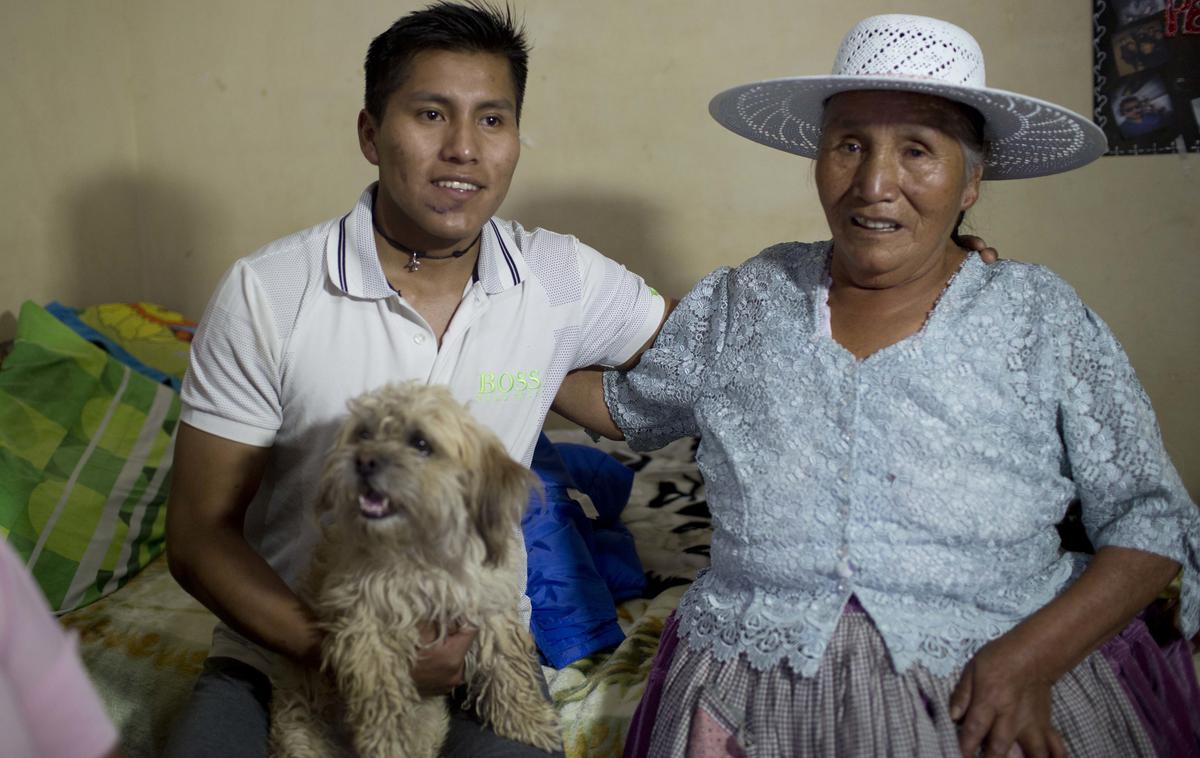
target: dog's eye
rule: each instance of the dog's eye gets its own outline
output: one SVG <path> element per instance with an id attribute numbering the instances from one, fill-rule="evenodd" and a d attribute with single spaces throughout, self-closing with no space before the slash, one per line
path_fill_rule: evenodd
<path id="1" fill-rule="evenodd" d="M 365 426 L 361 426 L 356 429 L 355 434 L 356 437 L 361 440 L 367 440 L 371 439 L 372 435 L 371 430 Z"/>
<path id="2" fill-rule="evenodd" d="M 409 439 L 408 444 L 423 455 L 428 455 L 432 453 L 432 449 L 428 441 L 422 436 L 418 434 L 414 434 Z"/>

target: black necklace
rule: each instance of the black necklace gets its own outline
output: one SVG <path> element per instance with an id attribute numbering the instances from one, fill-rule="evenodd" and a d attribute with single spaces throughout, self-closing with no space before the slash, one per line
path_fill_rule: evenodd
<path id="1" fill-rule="evenodd" d="M 482 227 L 477 235 L 464 249 L 456 250 L 441 256 L 433 256 L 426 252 L 416 250 L 402 244 L 385 233 L 379 225 L 372 211 L 372 222 L 374 230 L 387 242 L 396 249 L 411 256 L 410 260 L 405 266 L 409 272 L 416 272 L 421 268 L 420 259 L 435 260 L 445 260 L 462 257 L 478 242 L 482 234 Z"/>

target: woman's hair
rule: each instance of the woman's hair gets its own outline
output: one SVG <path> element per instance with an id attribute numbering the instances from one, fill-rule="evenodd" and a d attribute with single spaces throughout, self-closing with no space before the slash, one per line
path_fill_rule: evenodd
<path id="1" fill-rule="evenodd" d="M 947 100 L 950 105 L 951 117 L 947 124 L 949 134 L 957 139 L 963 152 L 965 173 L 968 181 L 975 171 L 983 167 L 988 154 L 989 144 L 984 137 L 985 120 L 982 114 L 976 109 L 961 103 Z M 960 235 L 960 229 L 965 217 L 966 211 L 961 211 L 951 233 L 951 240 L 961 248 L 965 248 Z"/>

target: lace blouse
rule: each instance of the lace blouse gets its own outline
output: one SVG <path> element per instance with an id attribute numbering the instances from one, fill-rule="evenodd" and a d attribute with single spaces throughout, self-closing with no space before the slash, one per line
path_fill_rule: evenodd
<path id="1" fill-rule="evenodd" d="M 679 607 L 680 630 L 692 648 L 708 650 L 721 660 L 744 653 L 756 669 L 787 663 L 804 677 L 814 674 L 843 608 L 853 594 L 873 618 L 899 672 L 917 663 L 938 676 L 957 672 L 978 649 L 1045 605 L 1066 587 L 1085 559 L 1062 551 L 1055 527 L 1074 498 L 1082 502 L 1082 521 L 1095 547 L 1118 545 L 1168 556 L 1184 566 L 1181 620 L 1188 636 L 1197 633 L 1200 517 L 1164 449 L 1151 406 L 1116 338 L 1068 285 L 1044 267 L 1007 261 L 988 266 L 972 254 L 951 281 L 921 331 L 860 361 L 830 338 L 825 320 L 829 243 L 775 245 L 736 269 L 722 268 L 705 277 L 681 302 L 654 345 L 631 372 L 604 375 L 605 398 L 613 418 L 635 449 L 653 449 L 681 436 L 700 435 L 697 461 L 704 476 L 714 528 L 711 566 L 689 589 Z"/>

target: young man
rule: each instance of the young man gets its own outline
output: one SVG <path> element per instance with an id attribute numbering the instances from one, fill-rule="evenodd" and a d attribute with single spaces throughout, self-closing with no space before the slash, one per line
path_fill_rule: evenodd
<path id="1" fill-rule="evenodd" d="M 310 612 L 290 588 L 304 569 L 317 535 L 310 510 L 325 451 L 351 397 L 385 383 L 413 379 L 444 384 L 500 437 L 514 458 L 528 464 L 543 420 L 566 372 L 586 365 L 625 365 L 655 336 L 666 309 L 663 299 L 636 276 L 573 238 L 492 218 L 508 188 L 519 156 L 518 126 L 526 76 L 526 43 L 509 16 L 482 6 L 441 3 L 402 18 L 372 43 L 366 59 L 366 104 L 357 121 L 360 149 L 379 174 L 348 214 L 273 243 L 235 264 L 217 288 L 197 333 L 183 390 L 184 411 L 177 441 L 168 526 L 168 554 L 173 575 L 220 618 L 209 659 L 171 739 L 170 755 L 265 755 L 272 659 L 279 654 L 317 666 L 321 639 Z M 475 632 L 466 628 L 430 650 L 413 671 L 423 692 L 440 695 L 460 684 L 464 657 Z M 445 755 L 545 755 L 502 740 L 462 715 L 454 719 Z M 528 599 L 515 597 L 527 614 Z"/>

